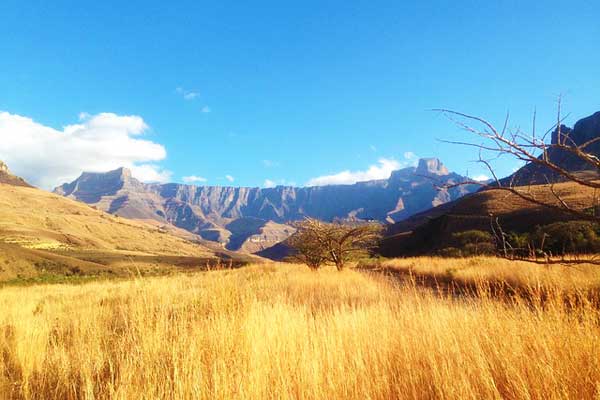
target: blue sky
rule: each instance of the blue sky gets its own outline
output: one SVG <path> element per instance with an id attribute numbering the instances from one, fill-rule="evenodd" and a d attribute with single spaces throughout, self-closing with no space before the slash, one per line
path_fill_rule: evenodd
<path id="1" fill-rule="evenodd" d="M 253 2 L 115 2 L 5 1 L 0 3 L 0 121 L 0 141 L 29 137 L 29 142 L 0 146 L 0 158 L 6 158 L 14 171 L 45 187 L 71 177 L 76 169 L 100 169 L 122 163 L 138 166 L 136 173 L 145 178 L 178 181 L 195 175 L 201 184 L 259 186 L 281 183 L 306 184 L 315 178 L 347 171 L 361 177 L 413 162 L 406 152 L 421 157 L 438 156 L 453 171 L 475 175 L 486 172 L 471 161 L 478 156 L 472 149 L 440 143 L 437 139 L 468 140 L 469 136 L 429 109 L 444 107 L 484 116 L 500 125 L 509 110 L 513 126 L 529 126 L 534 108 L 538 108 L 538 125 L 549 128 L 555 119 L 557 94 L 565 95 L 563 109 L 571 114 L 569 124 L 600 109 L 598 94 L 600 87 L 600 26 L 597 22 L 600 6 L 597 2 L 470 1 L 390 2 L 359 1 Z M 497 164 L 501 174 L 509 174 L 516 164 L 508 159 Z M 77 131 L 79 136 L 63 146 L 63 135 Z M 43 145 L 33 146 L 41 141 L 36 134 L 54 137 Z M 83 151 L 77 144 L 92 137 Z M 140 119 L 118 119 L 133 115 Z"/>

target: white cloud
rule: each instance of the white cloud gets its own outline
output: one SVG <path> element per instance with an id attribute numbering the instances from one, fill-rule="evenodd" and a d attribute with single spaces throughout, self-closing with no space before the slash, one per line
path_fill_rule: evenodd
<path id="1" fill-rule="evenodd" d="M 354 171 L 346 170 L 335 174 L 322 176 L 310 179 L 307 184 L 307 186 L 319 186 L 339 184 L 352 184 L 357 182 L 382 179 L 388 179 L 392 171 L 399 169 L 406 165 L 406 163 L 402 163 L 394 159 L 380 158 L 378 164 L 370 166 L 367 170 L 361 171 Z"/>
<path id="2" fill-rule="evenodd" d="M 199 176 L 191 175 L 193 176 L 186 176 L 182 177 L 182 180 L 186 183 L 191 183 L 206 182 L 207 180 L 206 178 Z"/>
<path id="3" fill-rule="evenodd" d="M 279 166 L 279 163 L 275 161 L 266 159 L 261 161 L 264 167 L 269 168 L 275 167 Z"/>
<path id="4" fill-rule="evenodd" d="M 159 166 L 155 164 L 144 164 L 140 165 L 131 165 L 127 167 L 131 170 L 133 176 L 137 179 L 143 182 L 154 182 L 165 183 L 170 181 L 172 177 L 172 172 L 168 170 L 163 169 Z"/>
<path id="5" fill-rule="evenodd" d="M 419 158 L 416 154 L 410 151 L 406 151 L 403 155 L 405 159 L 406 160 L 412 165 L 416 166 Z"/>
<path id="6" fill-rule="evenodd" d="M 209 108 L 211 107 L 205 106 L 203 108 L 202 106 L 201 112 L 204 113 L 210 113 L 212 110 Z"/>
<path id="7" fill-rule="evenodd" d="M 272 180 L 270 179 L 265 179 L 263 186 L 265 188 L 273 188 L 277 186 L 289 186 L 293 187 L 297 185 L 295 181 L 288 181 L 285 179 Z"/>
<path id="8" fill-rule="evenodd" d="M 269 179 L 266 179 L 263 184 L 263 187 L 266 188 L 272 188 L 276 186 L 276 182 L 273 181 Z"/>
<path id="9" fill-rule="evenodd" d="M 490 177 L 484 174 L 480 174 L 473 177 L 472 179 L 476 181 L 483 182 L 487 181 L 491 179 Z"/>
<path id="10" fill-rule="evenodd" d="M 182 96 L 185 100 L 193 100 L 199 97 L 199 93 L 194 91 L 190 91 L 185 89 L 181 87 L 177 87 L 179 88 L 176 88 L 176 92 Z"/>
<path id="11" fill-rule="evenodd" d="M 0 159 L 6 162 L 13 171 L 35 185 L 47 189 L 75 179 L 84 171 L 101 172 L 122 167 L 130 168 L 134 176 L 144 181 L 155 181 L 164 182 L 170 179 L 171 174 L 155 163 L 166 158 L 166 150 L 162 145 L 139 137 L 148 130 L 148 126 L 140 116 L 121 116 L 111 113 L 102 113 L 93 116 L 83 112 L 79 115 L 80 123 L 66 126 L 61 130 L 42 125 L 29 118 L 0 111 Z"/>
<path id="12" fill-rule="evenodd" d="M 235 180 L 233 176 L 229 175 L 226 175 L 225 178 L 227 180 L 230 182 L 234 182 L 234 180 Z"/>

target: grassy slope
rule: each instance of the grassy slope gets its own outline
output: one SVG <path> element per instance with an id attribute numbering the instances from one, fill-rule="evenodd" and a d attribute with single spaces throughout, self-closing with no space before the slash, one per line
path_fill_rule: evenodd
<path id="1" fill-rule="evenodd" d="M 535 205 L 507 192 L 488 190 L 468 195 L 451 203 L 445 204 L 414 216 L 391 226 L 389 230 L 389 236 L 383 244 L 383 253 L 388 256 L 397 256 L 403 254 L 420 254 L 431 250 L 448 240 L 452 233 L 472 229 L 490 231 L 490 215 L 497 216 L 504 230 L 526 231 L 537 225 L 544 225 L 563 220 L 574 219 L 571 215 Z M 574 183 L 561 183 L 555 185 L 555 190 L 573 209 L 582 209 L 597 203 L 597 196 L 591 188 L 584 188 Z M 547 185 L 536 185 L 519 190 L 528 190 L 539 200 L 549 204 L 559 204 Z"/>
<path id="2" fill-rule="evenodd" d="M 0 364 L 0 398 L 87 398 L 302 399 L 351 399 L 436 398 L 459 399 L 503 398 L 596 398 L 600 389 L 600 336 L 598 332 L 599 311 L 584 303 L 568 309 L 561 300 L 546 299 L 544 305 L 518 302 L 499 302 L 489 297 L 456 298 L 437 297 L 410 284 L 395 286 L 385 279 L 349 271 L 338 273 L 331 269 L 315 273 L 302 266 L 274 265 L 164 278 L 147 278 L 121 282 L 99 282 L 75 286 L 61 285 L 0 289 L 0 349 L 4 362 Z"/>
<path id="3" fill-rule="evenodd" d="M 186 265 L 194 264 L 188 259 L 196 259 L 196 264 L 204 264 L 207 259 L 215 259 L 215 250 L 177 236 L 181 232 L 165 232 L 158 226 L 117 217 L 98 211 L 84 204 L 33 188 L 0 184 L 0 281 L 21 278 L 28 278 L 48 273 L 119 273 L 124 264 L 135 263 L 138 268 L 157 268 L 169 265 L 170 261 L 165 262 L 165 256 L 187 257 Z"/>

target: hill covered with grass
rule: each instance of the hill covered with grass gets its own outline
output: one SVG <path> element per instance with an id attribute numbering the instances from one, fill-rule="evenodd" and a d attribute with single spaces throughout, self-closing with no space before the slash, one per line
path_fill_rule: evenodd
<path id="1" fill-rule="evenodd" d="M 120 275 L 125 269 L 158 270 L 164 268 L 202 266 L 223 258 L 238 261 L 237 254 L 220 249 L 215 245 L 206 245 L 196 236 L 173 227 L 134 221 L 108 214 L 73 200 L 24 185 L 0 183 L 0 281 L 34 278 L 47 275 L 78 275 L 99 274 Z"/>
<path id="2" fill-rule="evenodd" d="M 382 245 L 382 254 L 389 256 L 427 254 L 452 245 L 453 235 L 462 232 L 476 230 L 490 233 L 492 220 L 498 219 L 499 226 L 506 232 L 530 232 L 537 226 L 542 226 L 559 222 L 575 220 L 579 218 L 567 212 L 548 208 L 525 200 L 509 192 L 490 189 L 467 195 L 455 201 L 436 207 L 390 226 L 387 236 Z M 517 188 L 528 193 L 541 202 L 561 207 L 557 195 L 573 209 L 582 210 L 594 207 L 598 202 L 598 197 L 594 190 L 571 182 L 564 182 L 551 185 L 534 185 Z"/>

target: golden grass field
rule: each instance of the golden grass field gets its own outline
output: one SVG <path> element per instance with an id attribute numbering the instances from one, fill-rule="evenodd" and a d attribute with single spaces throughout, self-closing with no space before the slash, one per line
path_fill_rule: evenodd
<path id="1" fill-rule="evenodd" d="M 564 295 L 593 295 L 596 291 L 600 296 L 600 265 L 584 264 L 577 263 L 571 264 L 557 262 L 549 265 L 536 263 L 520 260 L 510 260 L 501 258 L 479 257 L 453 258 L 435 257 L 413 257 L 409 258 L 384 259 L 384 261 L 366 262 L 364 266 L 368 269 L 373 269 L 388 272 L 396 272 L 404 276 L 411 276 L 415 279 L 425 278 L 430 286 L 438 284 L 442 285 L 450 283 L 458 290 L 466 287 L 478 290 L 485 286 L 491 289 L 498 289 L 502 287 L 532 293 L 546 291 L 559 292 Z M 582 255 L 581 260 L 586 260 Z"/>
<path id="2" fill-rule="evenodd" d="M 313 272 L 302 266 L 286 264 L 267 264 L 227 270 L 120 281 L 95 282 L 79 285 L 47 285 L 0 288 L 0 398 L 15 399 L 353 399 L 437 398 L 458 399 L 504 398 L 513 399 L 600 399 L 600 315 L 596 306 L 584 300 L 568 305 L 560 295 L 539 302 L 515 298 L 502 302 L 483 291 L 470 297 L 440 296 L 409 279 L 404 281 L 352 270 L 340 272 L 329 269 Z M 553 293 L 560 294 L 572 289 L 558 280 Z M 481 270 L 499 260 L 476 259 Z M 432 259 L 412 259 L 414 263 L 451 262 Z M 538 268 L 540 278 L 556 271 Z"/>

